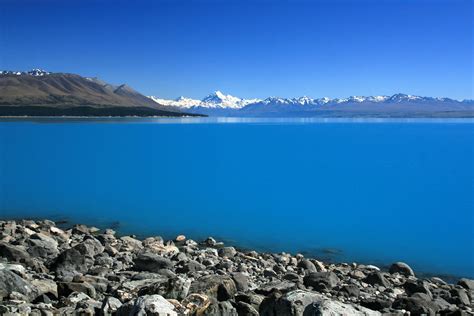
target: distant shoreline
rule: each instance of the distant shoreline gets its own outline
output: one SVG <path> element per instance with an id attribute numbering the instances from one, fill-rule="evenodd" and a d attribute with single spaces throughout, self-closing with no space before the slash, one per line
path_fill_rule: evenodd
<path id="1" fill-rule="evenodd" d="M 0 105 L 0 117 L 182 117 L 186 116 L 191 117 L 202 117 L 206 115 L 170 111 L 142 106 L 118 106 L 100 107 L 90 106 L 56 107 L 36 105 L 26 106 L 4 106 Z"/>
<path id="2" fill-rule="evenodd" d="M 167 116 L 163 115 L 151 116 L 138 116 L 134 115 L 126 116 L 34 116 L 24 115 L 22 116 L 0 116 L 0 122 L 4 121 L 25 121 L 42 120 L 47 121 L 76 120 L 85 122 L 89 120 L 104 121 L 118 121 L 133 120 L 137 122 L 146 122 L 152 120 L 156 122 L 208 123 L 259 123 L 263 122 L 272 123 L 309 123 L 338 122 L 343 123 L 358 122 L 362 123 L 367 122 L 460 122 L 470 123 L 474 121 L 474 117 L 377 117 L 373 116 L 361 117 L 341 117 L 330 117 L 317 116 L 305 117 L 261 117 L 213 116 L 194 116 L 190 115 L 176 116 Z"/>

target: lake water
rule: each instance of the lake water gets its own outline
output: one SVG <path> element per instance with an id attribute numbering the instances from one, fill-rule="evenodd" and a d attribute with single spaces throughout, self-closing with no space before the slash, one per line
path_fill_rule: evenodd
<path id="1" fill-rule="evenodd" d="M 0 121 L 0 216 L 5 217 L 47 217 L 104 226 L 113 225 L 121 232 L 144 236 L 155 234 L 171 237 L 182 233 L 194 238 L 203 238 L 212 235 L 237 246 L 261 250 L 299 252 L 327 260 L 372 263 L 383 265 L 396 261 L 406 261 L 418 271 L 474 277 L 474 120 L 428 120 L 208 119 L 179 119 L 4 119 Z"/>

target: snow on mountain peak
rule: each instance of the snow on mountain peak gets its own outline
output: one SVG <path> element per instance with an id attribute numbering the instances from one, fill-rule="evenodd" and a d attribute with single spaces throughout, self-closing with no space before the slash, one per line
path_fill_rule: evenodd
<path id="1" fill-rule="evenodd" d="M 52 73 L 41 69 L 33 69 L 31 70 L 26 72 L 22 71 L 10 71 L 8 70 L 0 71 L 1 76 L 2 75 L 24 75 L 39 76 L 43 76 L 51 74 Z"/>
<path id="2" fill-rule="evenodd" d="M 251 104 L 258 104 L 266 106 L 282 106 L 315 107 L 325 105 L 331 106 L 332 105 L 345 104 L 364 103 L 368 102 L 373 103 L 391 103 L 414 102 L 429 102 L 435 100 L 440 102 L 445 101 L 453 101 L 448 98 L 437 98 L 423 97 L 399 93 L 391 96 L 380 95 L 378 96 L 352 96 L 345 98 L 336 98 L 332 99 L 327 97 L 316 99 L 306 96 L 294 98 L 269 97 L 263 100 L 259 99 L 242 99 L 231 95 L 227 95 L 218 90 L 200 100 L 192 99 L 184 97 L 180 97 L 174 100 L 168 100 L 155 97 L 149 97 L 158 103 L 165 105 L 187 108 L 228 109 L 232 109 L 236 110 L 241 109 Z"/>
<path id="3" fill-rule="evenodd" d="M 163 105 L 180 107 L 185 108 L 201 107 L 205 108 L 228 109 L 238 109 L 252 103 L 256 103 L 260 101 L 259 99 L 242 99 L 235 97 L 231 95 L 227 95 L 217 89 L 216 91 L 208 95 L 201 100 L 199 100 L 183 97 L 183 96 L 173 100 L 162 99 L 154 96 L 150 96 L 151 99 L 158 103 Z"/>

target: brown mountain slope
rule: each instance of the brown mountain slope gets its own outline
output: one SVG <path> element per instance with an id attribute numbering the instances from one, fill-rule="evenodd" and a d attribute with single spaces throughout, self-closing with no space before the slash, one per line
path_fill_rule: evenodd
<path id="1" fill-rule="evenodd" d="M 28 74 L 15 75 L 11 74 L 0 74 L 0 116 L 32 115 L 39 116 L 61 116 L 65 115 L 84 116 L 127 116 L 131 115 L 146 116 L 183 116 L 187 114 L 161 106 L 133 89 L 126 85 L 114 86 L 95 78 L 87 78 L 74 74 L 55 73 L 41 76 L 35 76 Z"/>
<path id="2" fill-rule="evenodd" d="M 63 107 L 78 105 L 107 106 L 148 106 L 156 108 L 157 104 L 134 90 L 124 85 L 115 88 L 105 83 L 101 84 L 99 80 L 89 79 L 73 74 L 68 74 L 57 73 L 43 76 L 21 75 L 0 75 L 0 105 L 43 105 Z"/>

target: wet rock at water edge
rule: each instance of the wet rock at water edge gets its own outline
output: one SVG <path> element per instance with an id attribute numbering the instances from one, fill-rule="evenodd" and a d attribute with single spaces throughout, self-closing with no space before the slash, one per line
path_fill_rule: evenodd
<path id="1" fill-rule="evenodd" d="M 415 276 L 415 275 L 411 267 L 405 263 L 401 262 L 396 262 L 391 265 L 389 271 L 391 274 L 398 273 L 402 274 L 408 277 L 411 276 Z"/>

